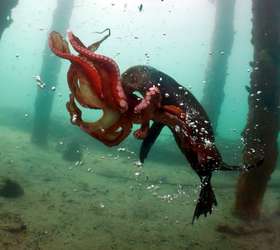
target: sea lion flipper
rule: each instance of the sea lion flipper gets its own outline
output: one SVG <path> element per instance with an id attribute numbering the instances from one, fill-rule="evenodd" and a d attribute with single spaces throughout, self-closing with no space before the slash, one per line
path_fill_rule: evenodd
<path id="1" fill-rule="evenodd" d="M 211 185 L 210 178 L 211 180 L 211 174 L 210 174 L 207 176 L 202 177 L 201 182 L 201 189 L 199 197 L 194 213 L 192 221 L 192 224 L 194 224 L 194 221 L 197 219 L 202 215 L 206 216 L 205 217 L 209 214 L 207 213 L 211 214 L 213 209 L 213 206 L 217 206 L 217 201 Z"/>
<path id="2" fill-rule="evenodd" d="M 142 164 L 147 157 L 148 153 L 149 153 L 152 146 L 155 142 L 161 131 L 165 125 L 163 123 L 155 122 L 154 122 L 148 131 L 148 133 L 141 145 L 139 157 Z"/>

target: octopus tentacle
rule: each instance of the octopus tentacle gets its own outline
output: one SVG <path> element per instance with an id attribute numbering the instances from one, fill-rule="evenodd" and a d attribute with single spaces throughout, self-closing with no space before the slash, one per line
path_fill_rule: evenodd
<path id="1" fill-rule="evenodd" d="M 160 107 L 161 105 L 161 95 L 159 90 L 157 87 L 153 86 L 154 87 L 149 88 L 141 102 L 134 108 L 134 112 L 137 113 L 139 113 L 145 111 L 145 110 L 151 112 Z"/>
<path id="2" fill-rule="evenodd" d="M 76 65 L 72 64 L 71 65 L 67 73 L 68 85 L 72 93 L 75 93 L 75 97 L 80 104 L 85 107 L 96 108 L 104 108 L 105 104 L 101 101 L 95 93 L 94 90 L 92 92 L 92 85 L 88 82 L 86 78 L 79 69 Z"/>
<path id="3" fill-rule="evenodd" d="M 102 38 L 98 41 L 94 42 L 94 43 L 87 47 L 86 47 L 80 39 L 71 32 L 70 31 L 71 35 L 75 41 L 80 47 L 91 50 L 93 52 L 94 52 L 100 47 L 101 43 L 107 39 L 111 34 L 111 32 L 109 28 L 106 28 L 106 29 L 100 32 L 93 32 L 95 33 L 102 34 L 106 31 L 108 31 L 108 34 L 107 34 Z"/>
<path id="4" fill-rule="evenodd" d="M 71 123 L 78 126 L 87 133 L 93 137 L 97 139 L 103 143 L 108 146 L 112 146 L 117 145 L 127 137 L 131 131 L 132 123 L 124 123 L 123 121 L 119 121 L 119 117 L 115 117 L 117 120 L 112 119 L 109 123 L 108 121 L 108 117 L 112 118 L 110 115 L 110 110 L 105 110 L 103 117 L 96 122 L 86 122 L 82 120 L 82 115 L 81 111 L 76 104 L 74 99 L 74 95 L 70 93 L 70 98 L 69 102 L 67 102 L 66 106 L 71 118 Z M 123 128 L 119 131 L 118 129 L 119 127 Z"/>
<path id="5" fill-rule="evenodd" d="M 80 41 L 76 39 L 77 37 L 73 35 L 73 33 L 72 32 L 68 32 L 68 37 L 70 42 L 74 49 L 82 55 L 91 60 L 95 64 L 99 64 L 102 69 L 107 71 L 107 75 L 110 79 L 110 86 L 109 90 L 111 87 L 113 98 L 114 96 L 114 101 L 120 110 L 121 112 L 125 112 L 128 108 L 127 99 L 121 84 L 121 80 L 119 68 L 115 61 L 112 59 L 102 55 L 97 54 L 87 48 L 83 46 L 81 46 Z M 107 87 L 105 91 L 108 91 Z"/>
<path id="6" fill-rule="evenodd" d="M 165 112 L 172 114 L 176 116 L 180 119 L 181 119 L 181 120 L 186 118 L 186 114 L 185 111 L 184 113 L 182 109 L 174 105 L 163 105 L 162 107 Z"/>
<path id="7" fill-rule="evenodd" d="M 101 80 L 99 74 L 93 64 L 91 64 L 87 59 L 83 58 L 70 54 L 70 51 L 67 43 L 58 32 L 52 31 L 49 37 L 49 46 L 53 52 L 53 53 L 62 58 L 67 59 L 85 73 L 86 77 L 88 78 L 88 82 L 94 83 L 92 87 L 99 98 L 102 99 L 103 97 L 102 89 L 101 84 Z"/>
<path id="8" fill-rule="evenodd" d="M 115 139 L 114 145 L 117 145 L 125 139 L 130 133 L 133 125 L 132 120 L 125 116 L 122 116 L 118 122 L 108 129 L 106 130 L 106 134 L 116 134 L 118 135 Z"/>
<path id="9" fill-rule="evenodd" d="M 100 32 L 96 32 L 94 33 L 102 34 L 106 31 L 108 31 L 108 34 L 103 37 L 103 38 L 98 41 L 93 43 L 92 45 L 88 46 L 88 49 L 92 51 L 93 52 L 94 52 L 98 49 L 102 42 L 106 40 L 111 34 L 111 32 L 110 28 L 106 28 L 106 29 Z"/>
<path id="10" fill-rule="evenodd" d="M 149 121 L 146 122 L 141 124 L 141 127 L 135 131 L 134 132 L 133 134 L 136 139 L 142 140 L 146 138 L 148 134 L 150 126 L 149 125 Z"/>
<path id="11" fill-rule="evenodd" d="M 139 139 L 143 139 L 147 136 L 149 128 L 149 120 L 153 119 L 154 113 L 154 112 L 160 108 L 161 106 L 161 96 L 160 92 L 158 88 L 154 86 L 153 86 L 149 88 L 144 97 L 134 108 L 134 113 L 137 114 L 141 114 L 141 127 L 134 132 L 134 134 L 135 138 Z"/>

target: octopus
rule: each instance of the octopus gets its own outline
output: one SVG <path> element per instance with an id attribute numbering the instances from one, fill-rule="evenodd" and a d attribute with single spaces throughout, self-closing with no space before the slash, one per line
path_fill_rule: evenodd
<path id="1" fill-rule="evenodd" d="M 111 147 L 119 144 L 132 132 L 133 124 L 139 124 L 140 128 L 134 131 L 134 136 L 142 141 L 139 157 L 141 162 L 145 161 L 152 147 L 165 125 L 172 131 L 177 145 L 201 180 L 199 196 L 193 216 L 192 223 L 202 215 L 206 216 L 212 213 L 213 207 L 217 205 L 217 201 L 211 185 L 211 179 L 213 171 L 218 170 L 228 171 L 233 170 L 247 170 L 262 163 L 262 159 L 255 164 L 238 166 L 230 166 L 224 162 L 218 149 L 215 144 L 214 133 L 208 116 L 202 106 L 189 90 L 178 83 L 170 76 L 152 67 L 143 65 L 133 66 L 121 74 L 117 63 L 112 59 L 96 52 L 102 42 L 110 36 L 110 29 L 105 29 L 108 33 L 100 40 L 88 46 L 84 45 L 80 39 L 71 32 L 68 32 L 68 40 L 78 55 L 71 54 L 68 43 L 58 32 L 52 31 L 49 36 L 49 46 L 53 53 L 59 57 L 69 60 L 71 64 L 67 74 L 67 80 L 71 93 L 66 106 L 70 116 L 70 121 L 92 137 Z M 102 111 L 102 116 L 96 121 L 85 121 L 82 116 L 82 112 L 79 106 L 87 109 Z"/>

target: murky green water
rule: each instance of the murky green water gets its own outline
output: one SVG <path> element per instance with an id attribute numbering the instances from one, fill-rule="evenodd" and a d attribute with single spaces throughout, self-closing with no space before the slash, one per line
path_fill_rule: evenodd
<path id="1" fill-rule="evenodd" d="M 166 129 L 160 136 L 143 167 L 137 165 L 140 142 L 131 135 L 119 146 L 109 148 L 87 135 L 71 124 L 65 105 L 68 100 L 69 91 L 66 76 L 69 65 L 67 61 L 59 59 L 61 66 L 56 83 L 41 75 L 44 52 L 54 58 L 50 50 L 45 50 L 47 39 L 52 23 L 57 1 L 20 0 L 17 6 L 12 9 L 12 23 L 4 30 L 0 42 L 1 63 L 0 68 L 0 189 L 7 178 L 19 184 L 25 192 L 19 197 L 0 197 L 0 249 L 76 249 L 86 250 L 97 249 L 162 249 L 278 249 L 280 224 L 279 209 L 279 170 L 273 173 L 263 204 L 263 214 L 260 221 L 244 224 L 232 215 L 238 173 L 214 173 L 213 184 L 219 205 L 207 219 L 202 217 L 192 226 L 191 221 L 199 190 L 199 179 L 178 149 L 171 133 Z M 119 1 L 75 0 L 68 28 L 88 45 L 102 37 L 95 32 L 110 28 L 111 36 L 103 43 L 98 52 L 114 59 L 122 72 L 131 66 L 141 64 L 150 65 L 164 71 L 190 90 L 198 100 L 202 99 L 207 64 L 211 55 L 211 41 L 215 18 L 215 7 L 211 0 L 167 0 Z M 246 123 L 248 109 L 245 85 L 249 85 L 251 69 L 249 63 L 254 55 L 251 43 L 251 2 L 238 0 L 235 9 L 233 49 L 229 57 L 224 100 L 218 122 L 217 143 L 225 160 L 232 164 L 240 164 L 242 157 L 241 133 Z M 34 108 L 36 97 L 41 91 L 44 96 L 53 96 L 50 123 L 41 125 L 47 127 L 48 143 L 43 147 L 31 142 L 34 123 Z M 36 79 L 39 75 L 47 87 L 39 88 Z M 88 112 L 87 118 L 95 116 Z M 66 21 L 59 18 L 56 22 Z"/>

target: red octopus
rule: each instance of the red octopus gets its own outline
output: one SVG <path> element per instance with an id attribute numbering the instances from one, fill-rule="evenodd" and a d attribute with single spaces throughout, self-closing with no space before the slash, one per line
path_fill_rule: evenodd
<path id="1" fill-rule="evenodd" d="M 56 55 L 69 60 L 71 64 L 68 72 L 68 84 L 71 91 L 70 98 L 67 107 L 71 117 L 71 122 L 79 127 L 91 136 L 109 146 L 119 145 L 131 132 L 132 124 L 141 124 L 140 128 L 134 132 L 135 137 L 143 140 L 139 158 L 143 162 L 163 127 L 168 126 L 173 133 L 177 144 L 201 180 L 201 190 L 194 214 L 193 221 L 203 214 L 211 213 L 213 208 L 217 203 L 211 184 L 211 178 L 213 170 L 235 170 L 246 169 L 261 164 L 263 159 L 252 165 L 230 166 L 223 162 L 222 158 L 216 146 L 212 128 L 208 117 L 203 108 L 193 95 L 184 87 L 179 84 L 171 77 L 151 67 L 143 66 L 136 66 L 129 69 L 121 75 L 117 63 L 110 58 L 96 53 L 97 48 L 110 34 L 110 29 L 107 36 L 87 47 L 72 32 L 68 32 L 68 38 L 73 48 L 77 51 L 78 55 L 71 54 L 67 43 L 59 33 L 51 32 L 49 39 L 49 46 Z M 98 109 L 103 111 L 103 116 L 95 122 L 87 122 L 82 119 L 82 113 L 75 102 L 88 109 Z M 137 97 L 136 92 L 140 93 L 144 97 Z M 153 120 L 153 126 L 149 127 L 149 122 Z"/>

